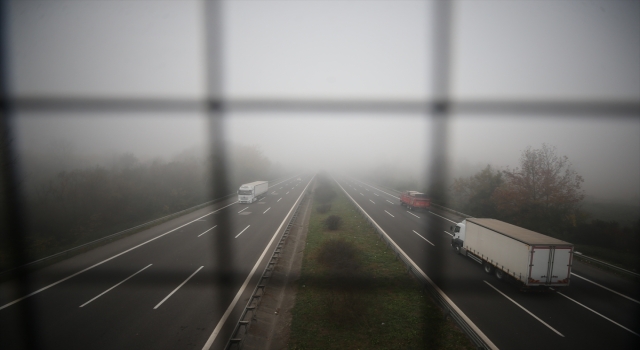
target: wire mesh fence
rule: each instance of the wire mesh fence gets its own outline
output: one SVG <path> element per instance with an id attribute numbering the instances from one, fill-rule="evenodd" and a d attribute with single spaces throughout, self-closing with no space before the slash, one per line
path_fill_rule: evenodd
<path id="1" fill-rule="evenodd" d="M 225 136 L 225 120 L 229 112 L 250 112 L 254 113 L 293 112 L 304 114 L 319 112 L 332 113 L 364 113 L 390 115 L 397 113 L 419 113 L 435 122 L 430 132 L 431 140 L 430 189 L 442 187 L 447 177 L 448 132 L 450 116 L 454 114 L 487 115 L 506 115 L 513 118 L 532 115 L 573 116 L 603 118 L 614 116 L 637 117 L 640 113 L 640 103 L 609 100 L 593 101 L 543 100 L 536 99 L 526 100 L 456 100 L 451 97 L 452 28 L 454 19 L 454 7 L 450 1 L 435 1 L 431 21 L 434 25 L 431 52 L 433 57 L 431 69 L 433 96 L 418 100 L 373 99 L 281 98 L 228 98 L 224 96 L 223 39 L 224 23 L 223 2 L 205 0 L 202 10 L 205 47 L 203 51 L 205 55 L 206 97 L 201 99 L 161 98 L 115 98 L 106 96 L 102 98 L 43 96 L 36 97 L 16 96 L 9 89 L 9 35 L 6 24 L 1 26 L 0 84 L 1 112 L 0 135 L 2 147 L 0 155 L 4 229 L 8 234 L 8 243 L 13 254 L 11 266 L 23 266 L 32 263 L 27 255 L 25 217 L 17 160 L 19 156 L 15 144 L 16 135 L 12 121 L 19 113 L 26 112 L 90 112 L 128 113 L 143 112 L 197 112 L 207 114 L 208 134 L 213 158 L 212 169 L 211 199 L 228 195 L 228 180 Z M 211 254 L 217 258 L 216 284 L 221 288 L 223 297 L 218 298 L 220 311 L 226 309 L 226 302 L 233 293 L 228 287 L 236 271 L 231 261 L 235 260 L 228 235 L 217 235 Z M 20 320 L 23 341 L 27 348 L 37 349 L 43 345 L 39 343 L 38 306 L 26 299 L 18 305 L 23 316 Z M 27 271 L 16 275 L 19 294 L 28 295 L 33 289 Z M 229 230 L 231 223 L 227 213 L 219 216 L 219 231 Z M 1 6 L 1 17 L 9 22 L 8 6 Z M 476 345 L 489 347 L 481 337 L 474 337 Z"/>

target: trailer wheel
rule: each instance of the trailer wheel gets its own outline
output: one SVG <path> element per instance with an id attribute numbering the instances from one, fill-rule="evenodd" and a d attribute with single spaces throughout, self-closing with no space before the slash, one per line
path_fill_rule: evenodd
<path id="1" fill-rule="evenodd" d="M 455 249 L 457 253 L 461 255 L 462 254 L 461 250 L 461 246 L 459 245 L 455 245 Z"/>
<path id="2" fill-rule="evenodd" d="M 500 269 L 495 269 L 495 275 L 497 279 L 502 280 L 503 280 L 504 276 L 504 271 L 503 271 Z"/>
<path id="3" fill-rule="evenodd" d="M 487 262 L 485 262 L 484 265 L 484 269 L 487 274 L 492 274 L 493 270 L 493 266 Z"/>

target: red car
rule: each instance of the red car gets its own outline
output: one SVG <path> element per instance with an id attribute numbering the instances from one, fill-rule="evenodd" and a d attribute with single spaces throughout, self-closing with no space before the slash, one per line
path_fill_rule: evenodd
<path id="1" fill-rule="evenodd" d="M 401 194 L 400 201 L 400 206 L 406 206 L 409 210 L 413 211 L 415 209 L 423 209 L 429 212 L 430 208 L 430 200 L 426 194 L 415 191 L 406 191 Z"/>

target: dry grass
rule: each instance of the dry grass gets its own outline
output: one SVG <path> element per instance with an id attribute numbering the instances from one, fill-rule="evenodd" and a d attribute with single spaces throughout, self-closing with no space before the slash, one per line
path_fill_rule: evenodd
<path id="1" fill-rule="evenodd" d="M 342 217 L 342 225 L 335 231 L 328 230 L 324 223 L 329 215 L 313 211 L 310 221 L 301 275 L 293 315 L 289 349 L 474 349 L 473 345 L 464 334 L 455 327 L 432 302 L 417 281 L 407 272 L 405 267 L 386 246 L 340 190 L 337 194 L 332 203 L 332 213 Z"/>

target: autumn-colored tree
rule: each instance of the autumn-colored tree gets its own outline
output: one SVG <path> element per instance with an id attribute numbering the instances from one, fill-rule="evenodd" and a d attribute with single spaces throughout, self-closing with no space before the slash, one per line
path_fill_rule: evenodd
<path id="1" fill-rule="evenodd" d="M 583 179 L 572 167 L 567 156 L 558 156 L 555 147 L 543 144 L 541 149 L 526 148 L 522 153 L 520 160 L 520 167 L 513 170 L 506 169 L 503 173 L 504 183 L 495 190 L 492 198 L 501 214 L 512 223 L 542 232 L 558 232 L 566 225 L 575 226 L 575 215 L 584 196 L 584 192 L 581 187 Z"/>
<path id="2" fill-rule="evenodd" d="M 485 168 L 474 175 L 467 178 L 456 178 L 451 186 L 452 196 L 455 204 L 464 212 L 477 217 L 490 217 L 495 218 L 499 216 L 497 212 L 496 206 L 492 198 L 494 191 L 503 183 L 502 172 L 494 169 L 488 164 Z"/>

